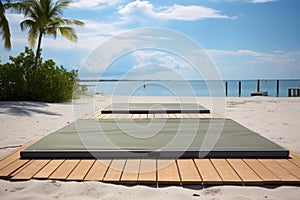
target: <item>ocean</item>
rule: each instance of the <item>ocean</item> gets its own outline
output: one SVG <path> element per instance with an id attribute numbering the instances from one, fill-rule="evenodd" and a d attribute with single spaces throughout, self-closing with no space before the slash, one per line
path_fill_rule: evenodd
<path id="1" fill-rule="evenodd" d="M 213 81 L 176 81 L 130 81 L 132 80 L 112 81 L 107 80 L 103 81 L 80 81 L 79 83 L 82 85 L 87 85 L 89 93 L 97 93 L 109 95 L 149 96 L 212 96 L 211 92 L 208 88 L 207 83 L 212 83 L 216 81 Z M 224 87 L 220 88 L 212 87 L 211 90 L 217 90 L 221 91 L 222 95 L 225 95 L 225 82 L 229 83 L 228 84 L 228 91 L 227 96 L 232 97 L 239 97 L 239 80 L 225 80 L 221 82 L 223 83 Z M 279 80 L 279 97 L 288 97 L 288 88 L 300 88 L 300 79 L 298 80 Z M 241 80 L 241 97 L 247 97 L 251 96 L 251 93 L 257 91 L 257 80 Z M 260 91 L 268 91 L 268 96 L 276 97 L 277 93 L 276 89 L 277 81 L 275 80 L 260 80 Z"/>

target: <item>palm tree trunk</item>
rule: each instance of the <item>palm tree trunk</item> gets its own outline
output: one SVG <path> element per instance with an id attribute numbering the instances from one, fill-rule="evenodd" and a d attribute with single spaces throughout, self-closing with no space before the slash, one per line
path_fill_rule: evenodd
<path id="1" fill-rule="evenodd" d="M 42 29 L 39 34 L 38 42 L 38 46 L 37 47 L 35 60 L 34 69 L 37 69 L 38 65 L 38 63 L 40 56 L 40 52 L 41 44 L 43 33 Z"/>

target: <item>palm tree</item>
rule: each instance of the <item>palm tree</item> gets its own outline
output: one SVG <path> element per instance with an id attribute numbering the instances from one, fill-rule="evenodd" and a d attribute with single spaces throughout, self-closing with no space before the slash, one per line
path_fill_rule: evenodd
<path id="1" fill-rule="evenodd" d="M 11 45 L 10 36 L 11 36 L 10 31 L 9 24 L 7 19 L 5 15 L 5 10 L 9 8 L 9 5 L 10 1 L 8 0 L 4 3 L 0 0 L 0 35 L 2 39 L 3 41 L 4 39 L 4 47 L 7 49 L 11 49 Z"/>
<path id="2" fill-rule="evenodd" d="M 58 32 L 64 37 L 71 41 L 76 42 L 77 40 L 77 36 L 72 26 L 73 25 L 83 26 L 84 24 L 83 22 L 73 19 L 65 19 L 60 16 L 63 14 L 63 9 L 67 8 L 72 1 L 70 0 L 59 0 L 55 3 L 51 0 L 24 0 L 19 7 L 19 11 L 24 13 L 25 17 L 21 24 L 21 30 L 28 29 L 28 40 L 30 44 L 31 48 L 36 44 L 36 40 L 38 39 L 38 42 L 36 52 L 35 63 L 34 68 L 37 68 L 38 62 L 40 56 L 42 37 L 45 35 L 52 35 L 56 39 Z"/>

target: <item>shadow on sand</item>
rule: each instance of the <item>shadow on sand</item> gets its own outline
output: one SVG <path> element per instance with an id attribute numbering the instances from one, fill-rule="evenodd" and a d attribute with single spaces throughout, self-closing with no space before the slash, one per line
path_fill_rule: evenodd
<path id="1" fill-rule="evenodd" d="M 5 114 L 21 116 L 30 116 L 35 113 L 36 114 L 40 114 L 56 116 L 60 116 L 62 115 L 57 113 L 46 111 L 40 108 L 42 108 L 49 107 L 47 103 L 37 102 L 22 102 L 14 101 L 8 102 L 10 101 L 6 101 L 4 102 L 0 102 L 0 110 L 1 108 L 0 114 Z"/>

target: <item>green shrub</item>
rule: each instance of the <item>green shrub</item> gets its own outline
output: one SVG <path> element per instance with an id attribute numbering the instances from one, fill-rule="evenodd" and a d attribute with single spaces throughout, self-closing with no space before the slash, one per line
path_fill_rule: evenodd
<path id="1" fill-rule="evenodd" d="M 43 62 L 41 57 L 39 60 L 37 69 L 33 69 L 35 56 L 33 51 L 26 47 L 24 52 L 20 53 L 17 57 L 10 57 L 10 62 L 4 64 L 0 64 L 0 100 L 27 100 L 32 101 L 55 102 L 59 102 L 73 99 L 72 98 L 73 90 L 79 90 L 79 85 L 75 82 L 78 78 L 78 72 L 74 70 L 68 72 L 64 67 L 57 67 L 53 60 L 48 60 Z"/>

